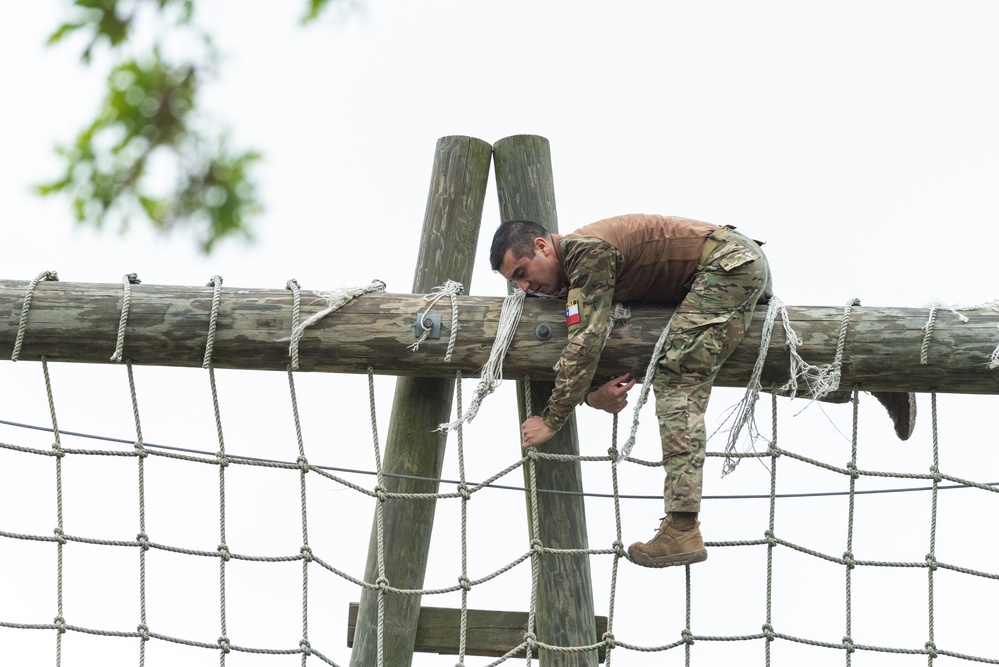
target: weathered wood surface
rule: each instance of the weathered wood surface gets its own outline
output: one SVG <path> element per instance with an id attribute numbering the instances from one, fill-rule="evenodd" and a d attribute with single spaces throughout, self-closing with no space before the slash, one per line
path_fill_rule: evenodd
<path id="1" fill-rule="evenodd" d="M 450 278 L 466 284 L 471 279 L 493 148 L 488 143 L 469 137 L 445 137 L 438 140 L 412 290 L 429 291 Z M 438 493 L 447 436 L 436 431 L 437 425 L 450 420 L 455 382 L 454 377 L 398 377 L 382 466 L 388 493 Z M 373 519 L 364 581 L 374 584 L 382 575 L 394 587 L 415 590 L 423 589 L 437 501 L 412 502 L 395 498 L 380 503 L 384 545 L 378 545 L 378 515 Z M 411 665 L 420 612 L 421 595 L 386 595 L 383 604 L 385 623 L 381 644 L 385 664 L 401 667 Z M 380 590 L 365 588 L 361 594 L 356 644 L 351 655 L 351 667 L 370 667 L 378 664 L 379 648 L 378 623 Z"/>
<path id="2" fill-rule="evenodd" d="M 500 657 L 524 641 L 528 618 L 527 612 L 476 610 L 468 609 L 467 613 L 466 632 L 466 655 L 475 656 Z M 455 655 L 459 654 L 460 624 L 460 610 L 435 607 L 421 607 L 419 614 L 415 651 L 422 652 Z M 353 648 L 358 604 L 350 603 L 348 613 L 347 646 Z M 607 631 L 607 616 L 594 616 L 595 636 L 602 637 Z M 599 649 L 599 662 L 605 661 L 605 649 Z M 525 651 L 520 651 L 514 657 L 525 658 Z"/>
<path id="3" fill-rule="evenodd" d="M 452 378 L 457 370 L 472 378 L 487 360 L 495 335 L 503 297 L 459 296 L 458 336 L 452 363 L 443 363 L 451 317 L 446 298 L 433 309 L 443 317 L 442 338 L 425 341 L 415 353 L 406 347 L 415 341 L 414 324 L 427 303 L 422 294 L 369 294 L 353 301 L 308 329 L 301 341 L 301 370 L 365 374 L 369 365 L 379 374 Z M 999 313 L 992 310 L 965 310 L 966 324 L 947 311 L 938 313 L 925 366 L 919 362 L 928 314 L 925 309 L 856 307 L 852 309 L 843 358 L 843 386 L 860 385 L 863 389 L 988 394 L 999 394 L 999 370 L 987 369 L 988 358 L 999 342 Z M 31 305 L 20 359 L 107 363 L 114 352 L 123 292 L 121 284 L 38 283 Z M 211 287 L 181 287 L 140 284 L 133 287 L 123 353 L 135 364 L 201 367 L 206 344 L 212 295 Z M 216 368 L 285 370 L 289 362 L 287 338 L 291 327 L 292 294 L 284 289 L 244 289 L 223 287 L 213 357 Z M 565 339 L 564 304 L 558 300 L 529 298 L 504 364 L 504 376 L 549 379 Z M 599 374 L 608 377 L 628 371 L 641 376 L 660 332 L 671 313 L 670 307 L 634 304 L 630 322 L 616 327 L 603 353 Z M 802 341 L 799 351 L 807 362 L 818 365 L 833 361 L 843 312 L 843 307 L 787 306 L 792 327 Z M 765 306 L 759 306 L 749 333 L 719 373 L 717 386 L 745 386 L 756 360 Z M 0 356 L 10 359 L 28 280 L 0 282 Z M 772 336 L 763 373 L 763 386 L 779 385 L 787 381 L 789 364 L 783 327 L 779 317 Z M 325 305 L 305 287 L 302 293 L 302 320 Z M 535 326 L 544 323 L 553 328 L 552 338 L 543 342 L 534 335 Z"/>
<path id="4" fill-rule="evenodd" d="M 596 644 L 593 624 L 594 608 L 590 559 L 583 552 L 588 549 L 588 539 L 581 463 L 576 458 L 580 453 L 576 419 L 573 413 L 558 432 L 545 445 L 548 453 L 570 457 L 564 461 L 544 460 L 523 468 L 525 486 L 556 490 L 560 493 L 538 494 L 536 501 L 526 492 L 527 523 L 532 538 L 549 548 L 571 550 L 565 554 L 543 553 L 535 561 L 538 574 L 535 633 L 541 643 L 559 646 L 583 646 Z M 502 220 L 526 219 L 537 222 L 551 232 L 558 233 L 550 143 L 542 136 L 516 135 L 497 141 L 493 148 L 498 200 Z M 538 415 L 544 410 L 555 385 L 549 377 L 532 377 L 530 383 L 518 382 L 517 387 L 518 422 L 513 427 L 528 419 L 527 384 L 530 388 L 530 415 Z M 542 649 L 538 656 L 541 667 L 597 667 L 597 651 L 561 652 Z M 536 531 L 533 518 L 535 510 L 539 518 Z"/>

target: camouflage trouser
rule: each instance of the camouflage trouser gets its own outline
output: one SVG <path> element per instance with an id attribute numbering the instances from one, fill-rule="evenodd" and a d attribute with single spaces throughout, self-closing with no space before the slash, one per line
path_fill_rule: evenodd
<path id="1" fill-rule="evenodd" d="M 676 309 L 653 382 L 660 430 L 665 473 L 664 498 L 666 511 L 699 512 L 702 493 L 702 477 L 706 448 L 705 414 L 712 385 L 721 366 L 743 339 L 752 319 L 755 306 L 761 298 L 767 299 L 772 295 L 769 265 L 759 245 L 740 233 L 731 230 L 698 270 L 690 282 L 690 291 Z"/>

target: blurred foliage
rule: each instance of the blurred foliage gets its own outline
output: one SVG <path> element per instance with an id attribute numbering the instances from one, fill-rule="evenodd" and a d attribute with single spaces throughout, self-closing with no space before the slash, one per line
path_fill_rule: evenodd
<path id="1" fill-rule="evenodd" d="M 218 59 L 209 34 L 195 23 L 195 0 L 71 0 L 75 17 L 59 26 L 48 40 L 51 45 L 79 37 L 85 42 L 79 58 L 90 66 L 97 48 L 109 51 L 113 65 L 107 79 L 106 93 L 94 120 L 81 130 L 72 144 L 56 148 L 65 165 L 61 176 L 36 188 L 41 195 L 68 195 L 77 221 L 97 227 L 114 221 L 125 231 L 134 218 L 144 218 L 163 231 L 181 224 L 195 227 L 202 250 L 208 254 L 219 241 L 233 237 L 252 239 L 252 217 L 262 211 L 250 169 L 261 157 L 256 151 L 231 151 L 228 133 L 198 109 L 198 92 L 205 79 L 215 71 Z M 184 59 L 168 58 L 162 40 L 186 38 L 189 53 Z M 315 21 L 334 0 L 308 0 L 303 23 Z M 144 37 L 150 30 L 156 37 Z"/>

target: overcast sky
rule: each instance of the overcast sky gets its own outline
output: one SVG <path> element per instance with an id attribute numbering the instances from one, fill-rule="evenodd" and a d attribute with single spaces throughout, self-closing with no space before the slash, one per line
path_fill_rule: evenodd
<path id="1" fill-rule="evenodd" d="M 227 243 L 205 258 L 185 231 L 161 238 L 137 224 L 125 235 L 76 227 L 66 200 L 39 200 L 29 190 L 59 173 L 53 147 L 68 142 L 97 110 L 106 59 L 83 69 L 72 46 L 45 49 L 45 39 L 66 17 L 67 1 L 39 0 L 10 7 L 0 25 L 0 187 L 5 279 L 28 280 L 49 269 L 68 282 L 115 283 L 132 271 L 148 284 L 202 285 L 217 273 L 232 287 L 282 288 L 294 276 L 306 290 L 362 285 L 378 277 L 394 292 L 410 291 L 436 141 L 444 135 L 468 135 L 492 142 L 513 134 L 538 134 L 550 139 L 561 230 L 626 212 L 663 213 L 733 225 L 766 242 L 778 296 L 787 304 L 840 306 L 857 296 L 865 306 L 925 307 L 935 300 L 966 307 L 997 299 L 993 240 L 999 213 L 998 9 L 990 2 L 667 2 L 366 0 L 348 17 L 299 28 L 304 2 L 198 0 L 198 19 L 211 28 L 224 57 L 218 80 L 204 90 L 205 109 L 230 125 L 235 145 L 264 153 L 257 174 L 266 211 L 257 221 L 255 245 Z M 696 589 L 694 634 L 756 634 L 764 623 L 765 550 L 715 548 L 707 563 L 692 568 Z M 305 438 L 323 464 L 373 469 L 365 378 L 300 378 Z M 138 623 L 135 551 L 70 545 L 66 560 L 68 623 L 131 632 Z M 926 571 L 899 569 L 854 572 L 853 638 L 856 643 L 918 649 L 927 641 Z M 228 450 L 292 461 L 296 456 L 284 374 L 220 374 Z M 776 631 L 836 643 L 845 635 L 844 568 L 785 550 L 778 556 Z M 301 633 L 300 564 L 279 572 L 232 566 L 230 638 L 237 644 L 295 648 Z M 154 553 L 149 625 L 166 633 L 212 643 L 218 635 L 217 563 Z M 150 539 L 210 551 L 218 544 L 217 469 L 162 461 L 151 485 L 157 507 Z M 137 531 L 134 460 L 97 459 L 68 472 L 67 533 L 130 541 Z M 161 373 L 137 372 L 147 440 L 217 450 L 205 372 Z M 301 542 L 296 478 L 253 472 L 232 480 L 232 515 L 243 502 L 257 514 L 235 521 L 230 538 L 243 553 L 296 554 Z M 622 641 L 653 647 L 676 641 L 683 626 L 683 571 L 647 571 L 622 562 L 615 634 Z M 128 439 L 134 436 L 124 368 L 59 368 L 54 370 L 61 427 Z M 909 493 L 860 502 L 856 557 L 921 563 L 929 549 L 929 493 Z M 937 646 L 962 653 L 999 659 L 993 612 L 997 581 L 937 573 Z M 985 483 L 999 479 L 992 398 L 941 397 L 941 469 Z M 50 623 L 55 614 L 53 546 L 2 539 L 3 579 L 15 594 L 0 593 L 0 622 Z M 49 536 L 54 523 L 52 462 L 0 450 L 1 499 L 0 530 Z M 996 539 L 982 519 L 999 511 L 994 494 L 949 490 L 941 500 L 937 558 L 993 573 Z M 327 549 L 325 559 L 360 577 L 373 505 L 339 486 L 315 491 L 310 538 Z M 922 394 L 916 436 L 898 444 L 880 407 L 868 399 L 862 407 L 860 468 L 927 472 L 932 461 L 929 397 Z M 850 458 L 850 408 L 781 401 L 788 424 L 784 446 L 839 467 Z M 469 566 L 478 577 L 528 548 L 517 493 L 498 491 L 480 510 Z M 518 457 L 512 388 L 504 387 L 466 435 L 471 478 L 483 479 Z M 838 558 L 846 549 L 846 499 L 782 501 L 777 521 L 787 538 Z M 316 573 L 311 641 L 339 664 L 348 663 L 344 613 L 357 590 Z M 701 518 L 707 541 L 761 539 L 769 518 L 766 501 L 708 500 Z M 1 418 L 45 425 L 49 417 L 37 363 L 5 364 Z M 453 586 L 461 565 L 453 545 L 458 508 L 441 509 L 427 586 Z M 721 481 L 719 460 L 708 460 L 705 494 L 768 493 L 769 475 L 752 461 Z M 506 286 L 488 267 L 486 245 L 499 219 L 494 187 L 489 186 L 471 294 L 502 296 Z M 97 640 L 70 634 L 63 664 L 90 664 L 96 651 L 131 664 L 137 652 L 134 640 Z M 504 585 L 487 588 L 470 607 L 527 610 L 530 576 L 523 565 Z M 53 633 L 0 630 L 20 664 L 54 665 Z M 763 664 L 759 641 L 728 646 L 698 643 L 694 664 Z M 623 504 L 624 542 L 650 538 L 662 513 L 655 498 Z M 787 491 L 846 490 L 847 480 L 781 461 Z M 838 664 L 843 654 L 777 642 L 774 664 Z M 606 503 L 587 503 L 591 547 L 605 549 L 613 538 L 613 514 Z M 215 664 L 215 652 L 154 645 L 146 663 Z M 590 455 L 607 451 L 609 419 L 588 413 L 582 451 Z M 628 493 L 655 496 L 661 489 L 660 471 L 624 471 Z M 609 558 L 593 558 L 597 614 L 608 613 Z M 680 664 L 681 651 L 666 656 L 615 651 L 617 665 Z M 649 405 L 635 456 L 657 458 L 655 418 Z M 926 658 L 860 652 L 855 665 L 902 665 Z M 48 448 L 52 437 L 4 429 L 0 440 Z M 391 406 L 392 380 L 377 379 L 382 438 Z M 708 421 L 716 425 L 740 393 L 718 391 Z M 609 471 L 588 471 L 588 490 L 607 490 Z M 292 664 L 233 654 L 229 664 Z M 129 586 L 98 586 L 123 570 Z M 416 664 L 452 664 L 449 657 L 419 656 Z M 452 598 L 424 604 L 459 606 Z"/>

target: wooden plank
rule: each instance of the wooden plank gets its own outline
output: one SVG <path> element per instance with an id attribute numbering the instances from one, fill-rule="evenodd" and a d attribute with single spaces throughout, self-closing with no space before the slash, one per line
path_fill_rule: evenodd
<path id="1" fill-rule="evenodd" d="M 468 609 L 467 613 L 466 634 L 466 655 L 475 656 L 500 657 L 524 642 L 528 619 L 527 612 L 480 610 Z M 417 627 L 415 651 L 419 652 L 457 655 L 459 650 L 461 610 L 435 607 L 420 607 Z M 353 647 L 358 607 L 358 603 L 350 603 L 348 612 L 347 647 Z M 594 616 L 595 637 L 602 638 L 607 630 L 607 616 Z M 605 651 L 602 647 L 599 651 L 599 662 L 605 662 Z M 514 655 L 519 658 L 524 658 L 526 653 L 522 650 Z"/>
<path id="2" fill-rule="evenodd" d="M 589 556 L 581 553 L 554 554 L 546 553 L 537 558 L 538 580 L 535 633 L 541 643 L 563 646 L 581 646 L 596 644 L 592 621 L 594 608 Z M 525 219 L 537 222 L 555 234 L 558 230 L 549 142 L 539 136 L 519 135 L 500 140 L 493 147 L 497 187 L 501 216 L 504 220 Z M 529 491 L 525 494 L 531 538 L 548 548 L 585 551 L 588 546 L 582 467 L 578 460 L 562 460 L 539 460 L 534 463 L 534 476 L 537 487 L 559 492 L 538 495 L 536 509 Z M 546 453 L 576 457 L 580 454 L 575 414 L 572 414 L 560 430 L 543 448 Z M 573 653 L 542 650 L 539 655 L 541 667 L 596 667 L 598 659 L 595 651 Z M 538 415 L 545 407 L 555 385 L 550 378 L 531 377 L 531 415 Z M 527 417 L 525 383 L 517 384 L 518 423 L 511 425 L 511 435 Z M 525 465 L 523 472 L 526 489 L 532 487 L 531 469 Z M 535 535 L 532 517 L 535 510 L 540 518 Z M 519 437 L 513 440 L 519 448 Z"/>
<path id="3" fill-rule="evenodd" d="M 459 335 L 451 364 L 442 363 L 448 336 L 424 342 L 416 353 L 407 348 L 414 340 L 415 317 L 427 307 L 422 294 L 370 294 L 353 301 L 308 329 L 301 342 L 301 370 L 365 374 L 370 364 L 378 374 L 451 378 L 458 369 L 473 378 L 488 358 L 503 301 L 502 297 L 459 296 Z M 988 359 L 999 342 L 999 313 L 989 309 L 965 310 L 966 323 L 944 310 L 937 315 L 926 365 L 920 363 L 927 309 L 853 307 L 843 357 L 843 387 L 858 385 L 867 390 L 926 391 L 977 394 L 999 394 L 999 371 L 987 368 Z M 32 302 L 20 359 L 107 364 L 114 351 L 123 291 L 121 284 L 38 283 Z M 139 284 L 132 287 L 131 309 L 125 336 L 125 356 L 138 365 L 200 367 L 203 360 L 213 288 Z M 292 300 L 288 290 L 223 288 L 213 356 L 215 367 L 283 371 L 289 363 L 287 338 L 290 332 Z M 504 363 L 504 377 L 555 378 L 552 370 L 566 339 L 564 304 L 554 299 L 529 298 Z M 616 327 L 601 357 L 600 376 L 610 378 L 628 371 L 640 378 L 661 330 L 673 310 L 669 307 L 634 303 L 630 323 Z M 809 364 L 828 364 L 834 359 L 843 310 L 842 306 L 787 306 L 790 322 L 802 342 L 798 351 Z M 746 337 L 720 371 L 716 386 L 745 386 L 757 357 L 766 306 L 760 305 Z M 10 358 L 28 280 L 0 281 L 0 358 Z M 789 360 L 783 326 L 779 317 L 769 346 L 763 374 L 764 387 L 783 384 L 788 378 Z M 303 288 L 302 320 L 323 308 L 324 301 Z M 535 326 L 543 323 L 553 328 L 552 338 L 543 342 L 534 335 Z M 448 305 L 438 304 L 445 328 L 453 326 Z"/>

